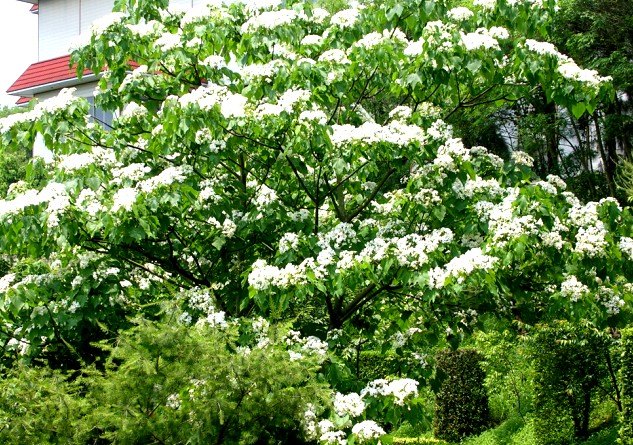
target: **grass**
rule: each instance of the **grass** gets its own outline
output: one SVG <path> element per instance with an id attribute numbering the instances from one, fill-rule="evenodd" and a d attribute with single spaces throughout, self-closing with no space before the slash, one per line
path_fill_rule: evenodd
<path id="1" fill-rule="evenodd" d="M 490 429 L 479 435 L 470 437 L 462 441 L 460 445 L 536 445 L 534 434 L 533 421 L 529 418 L 525 421 L 518 417 L 514 417 L 507 420 L 495 428 Z M 590 436 L 588 440 L 581 442 L 577 442 L 577 445 L 612 445 L 617 442 L 619 426 L 617 422 L 611 422 L 604 425 Z M 410 444 L 431 445 L 457 445 L 440 440 L 428 437 L 410 438 L 396 437 L 393 442 L 394 445 L 406 445 Z"/>

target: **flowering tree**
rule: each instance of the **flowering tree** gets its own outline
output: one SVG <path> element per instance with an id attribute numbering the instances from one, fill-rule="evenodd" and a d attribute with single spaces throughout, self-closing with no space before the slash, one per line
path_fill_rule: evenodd
<path id="1" fill-rule="evenodd" d="M 18 182 L 0 205 L 3 252 L 27 259 L 0 280 L 2 337 L 9 346 L 34 354 L 50 351 L 55 341 L 76 349 L 86 344 L 86 328 L 102 336 L 126 326 L 129 314 L 153 315 L 158 302 L 176 300 L 180 306 L 179 323 L 221 326 L 229 319 L 260 315 L 272 321 L 295 319 L 297 327 L 340 334 L 340 328 L 363 325 L 357 335 L 382 336 L 401 348 L 408 340 L 471 327 L 480 313 L 493 312 L 527 321 L 548 316 L 588 317 L 600 323 L 619 324 L 627 318 L 633 293 L 633 229 L 630 211 L 610 200 L 582 205 L 556 176 L 541 181 L 530 171 L 531 158 L 516 152 L 508 163 L 481 147 L 465 147 L 445 121 L 459 108 L 517 99 L 535 89 L 579 116 L 612 93 L 609 81 L 580 67 L 546 41 L 554 0 L 475 0 L 473 10 L 428 0 L 369 3 L 331 14 L 309 3 L 286 2 L 283 10 L 272 3 L 253 5 L 213 3 L 186 11 L 167 9 L 167 1 L 120 0 L 116 12 L 93 25 L 89 36 L 73 51 L 72 62 L 103 75 L 96 91 L 96 105 L 119 113 L 110 127 L 91 122 L 86 101 L 67 90 L 23 113 L 0 120 L 3 145 L 31 144 L 39 133 L 56 156 L 47 168 L 48 182 L 40 190 Z M 353 430 L 359 441 L 380 436 L 377 424 Z M 370 387 L 366 394 L 386 392 L 388 381 Z"/>

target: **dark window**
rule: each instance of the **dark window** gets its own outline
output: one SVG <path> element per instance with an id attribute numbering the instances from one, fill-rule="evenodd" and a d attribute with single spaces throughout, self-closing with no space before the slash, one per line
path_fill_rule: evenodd
<path id="1" fill-rule="evenodd" d="M 94 97 L 88 97 L 86 99 L 90 105 L 90 111 L 91 121 L 101 125 L 105 129 L 110 129 L 112 124 L 113 118 L 113 113 L 110 111 L 105 111 L 95 105 L 94 101 Z"/>

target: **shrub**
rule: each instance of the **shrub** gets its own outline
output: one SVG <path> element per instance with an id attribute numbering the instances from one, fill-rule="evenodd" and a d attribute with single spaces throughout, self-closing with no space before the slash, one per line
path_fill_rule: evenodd
<path id="1" fill-rule="evenodd" d="M 379 351 L 368 350 L 370 351 L 363 351 L 358 355 L 357 374 L 357 378 L 361 381 L 366 382 L 381 378 L 388 376 L 398 376 L 401 374 L 400 370 L 402 358 L 393 353 L 388 353 L 384 354 Z"/>
<path id="2" fill-rule="evenodd" d="M 537 443 L 543 445 L 560 445 L 572 443 L 577 438 L 587 439 L 588 435 L 593 393 L 607 374 L 604 360 L 610 343 L 609 338 L 587 324 L 573 325 L 567 322 L 557 321 L 549 325 L 539 325 L 531 343 L 531 353 L 535 369 L 535 432 Z"/>
<path id="3" fill-rule="evenodd" d="M 482 357 L 477 351 L 470 349 L 462 349 L 454 351 L 441 351 L 437 357 L 437 367 L 440 373 L 447 375 L 436 396 L 435 415 L 433 424 L 435 437 L 445 440 L 456 442 L 467 436 L 480 433 L 490 425 L 490 415 L 486 390 L 484 384 L 485 374 L 481 366 Z"/>
<path id="4" fill-rule="evenodd" d="M 291 360 L 286 345 L 281 343 L 282 335 L 271 328 L 266 344 L 248 349 L 239 347 L 239 338 L 246 336 L 233 325 L 221 330 L 203 326 L 194 328 L 176 324 L 144 322 L 120 335 L 115 345 L 110 348 L 110 357 L 103 373 L 94 369 L 77 376 L 30 368 L 17 369 L 7 378 L 0 380 L 0 444 L 49 443 L 83 444 L 98 443 L 143 444 L 147 443 L 234 444 L 302 443 L 302 420 L 310 404 L 323 405 L 330 392 L 316 378 L 320 367 L 318 358 L 311 359 L 305 351 L 303 358 Z"/>

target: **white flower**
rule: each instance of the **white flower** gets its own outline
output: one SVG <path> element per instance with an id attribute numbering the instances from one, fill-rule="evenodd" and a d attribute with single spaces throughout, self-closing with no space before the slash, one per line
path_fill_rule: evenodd
<path id="1" fill-rule="evenodd" d="M 410 107 L 403 105 L 399 106 L 398 106 L 392 110 L 389 114 L 389 118 L 402 121 L 406 120 L 410 118 L 412 114 L 412 110 Z"/>
<path id="2" fill-rule="evenodd" d="M 574 248 L 574 252 L 578 253 L 582 256 L 595 257 L 602 257 L 606 255 L 605 249 L 608 243 L 605 238 L 607 232 L 602 221 L 598 221 L 593 225 L 586 227 L 580 227 L 576 235 L 576 244 Z"/>
<path id="3" fill-rule="evenodd" d="M 318 35 L 307 35 L 301 40 L 301 45 L 320 45 L 323 41 L 323 37 Z"/>
<path id="4" fill-rule="evenodd" d="M 548 55 L 553 56 L 557 58 L 565 60 L 570 60 L 565 56 L 564 56 L 558 51 L 554 45 L 548 42 L 537 41 L 532 39 L 526 39 L 525 46 L 530 50 L 539 54 L 544 55 Z"/>
<path id="5" fill-rule="evenodd" d="M 155 47 L 162 48 L 163 51 L 167 51 L 171 49 L 175 48 L 181 45 L 181 36 L 180 32 L 175 34 L 172 34 L 168 32 L 164 32 L 154 43 Z"/>
<path id="6" fill-rule="evenodd" d="M 352 62 L 347 58 L 347 54 L 343 51 L 339 49 L 332 49 L 327 51 L 326 51 L 319 56 L 318 61 L 323 62 L 331 62 L 337 64 L 348 64 Z"/>
<path id="7" fill-rule="evenodd" d="M 263 12 L 260 14 L 249 18 L 241 27 L 242 33 L 252 33 L 262 28 L 271 30 L 284 25 L 290 24 L 299 17 L 296 11 L 288 9 L 282 9 L 280 10 L 275 10 Z"/>
<path id="8" fill-rule="evenodd" d="M 11 286 L 12 285 L 16 278 L 16 274 L 12 273 L 9 273 L 0 278 L 0 293 L 5 293 Z"/>
<path id="9" fill-rule="evenodd" d="M 462 21 L 467 20 L 475 14 L 471 10 L 465 7 L 456 7 L 448 11 L 447 16 L 451 19 L 457 21 Z"/>
<path id="10" fill-rule="evenodd" d="M 384 397 L 393 396 L 397 405 L 402 406 L 404 405 L 406 399 L 410 397 L 416 397 L 418 394 L 418 382 L 412 379 L 404 378 L 406 379 L 398 379 L 391 381 L 380 379 L 370 382 L 360 393 L 361 397 L 368 395 L 372 397 L 382 396 Z"/>
<path id="11" fill-rule="evenodd" d="M 112 25 L 116 24 L 121 23 L 126 16 L 124 13 L 118 12 L 112 12 L 98 19 L 94 20 L 90 26 L 91 33 L 97 37 L 105 31 Z"/>
<path id="12" fill-rule="evenodd" d="M 570 60 L 558 66 L 557 71 L 564 77 L 568 79 L 590 84 L 596 86 L 602 83 L 611 81 L 613 79 L 609 76 L 605 77 L 600 76 L 596 70 L 582 69 L 573 61 Z"/>
<path id="13" fill-rule="evenodd" d="M 117 190 L 113 198 L 112 212 L 116 212 L 121 209 L 123 209 L 127 211 L 131 210 L 136 201 L 137 195 L 137 191 L 133 188 L 128 187 Z"/>
<path id="14" fill-rule="evenodd" d="M 255 203 L 260 210 L 269 205 L 277 201 L 278 200 L 277 193 L 273 190 L 268 187 L 264 184 L 262 184 L 256 193 L 254 200 Z"/>
<path id="15" fill-rule="evenodd" d="M 211 55 L 205 59 L 201 63 L 213 69 L 219 69 L 227 67 L 225 59 L 223 56 L 215 55 Z"/>
<path id="16" fill-rule="evenodd" d="M 510 35 L 507 29 L 503 27 L 501 27 L 495 26 L 490 28 L 488 32 L 490 36 L 494 37 L 494 38 L 503 40 L 507 39 L 511 36 Z"/>
<path id="17" fill-rule="evenodd" d="M 620 240 L 619 246 L 622 252 L 628 256 L 629 258 L 633 260 L 633 239 L 628 237 L 622 237 Z"/>
<path id="18" fill-rule="evenodd" d="M 360 10 L 356 8 L 352 8 L 344 10 L 338 12 L 331 17 L 330 22 L 332 25 L 336 25 L 341 28 L 345 28 L 350 27 L 354 25 L 358 19 L 360 14 Z"/>
<path id="19" fill-rule="evenodd" d="M 327 123 L 328 117 L 323 110 L 308 110 L 301 112 L 298 119 L 299 121 L 308 122 L 312 122 L 310 121 L 316 122 L 322 125 L 324 125 Z"/>
<path id="20" fill-rule="evenodd" d="M 483 28 L 479 28 L 475 32 L 464 34 L 466 33 L 460 33 L 461 37 L 461 42 L 467 50 L 492 49 L 500 49 L 498 42 L 490 33 L 487 29 Z"/>
<path id="21" fill-rule="evenodd" d="M 327 445 L 346 445 L 347 441 L 345 432 L 341 431 L 328 431 L 321 434 L 319 441 Z"/>
<path id="22" fill-rule="evenodd" d="M 580 300 L 583 296 L 589 293 L 589 288 L 578 280 L 575 275 L 570 275 L 561 285 L 561 289 L 560 294 L 564 297 L 568 297 L 572 302 L 576 302 Z"/>
<path id="23" fill-rule="evenodd" d="M 496 4 L 496 0 L 474 0 L 473 5 L 475 6 L 479 6 L 483 9 L 486 10 L 490 10 L 495 8 Z"/>
<path id="24" fill-rule="evenodd" d="M 559 176 L 551 174 L 547 176 L 547 182 L 548 182 L 556 187 L 562 191 L 566 189 L 567 185 L 566 184 Z"/>
<path id="25" fill-rule="evenodd" d="M 385 37 L 381 33 L 375 32 L 371 32 L 371 33 L 364 35 L 361 39 L 354 43 L 354 46 L 361 47 L 366 49 L 370 49 L 378 45 L 384 41 Z"/>
<path id="26" fill-rule="evenodd" d="M 386 434 L 384 430 L 374 421 L 370 420 L 368 420 L 355 424 L 352 428 L 352 433 L 356 435 L 358 440 L 358 443 L 361 444 L 367 441 L 378 439 L 382 436 Z"/>
<path id="27" fill-rule="evenodd" d="M 526 153 L 522 151 L 515 151 L 511 154 L 511 158 L 514 163 L 518 165 L 524 165 L 530 167 L 532 167 L 534 163 L 534 159 Z"/>
<path id="28" fill-rule="evenodd" d="M 285 233 L 281 238 L 279 242 L 279 252 L 284 253 L 290 250 L 296 250 L 298 246 L 299 242 L 299 236 L 294 233 Z"/>
<path id="29" fill-rule="evenodd" d="M 333 404 L 335 410 L 339 416 L 344 416 L 348 415 L 351 417 L 357 417 L 362 415 L 365 409 L 365 404 L 360 395 L 356 393 L 352 393 L 345 395 L 337 392 Z"/>
<path id="30" fill-rule="evenodd" d="M 181 401 L 180 400 L 180 396 L 177 394 L 172 394 L 170 395 L 169 395 L 166 402 L 166 406 L 169 408 L 176 410 L 180 408 Z"/>

